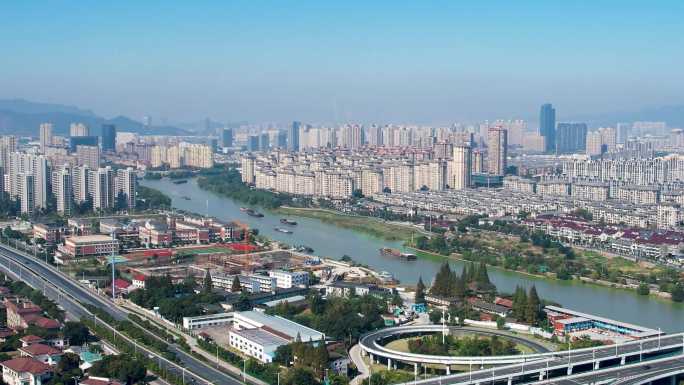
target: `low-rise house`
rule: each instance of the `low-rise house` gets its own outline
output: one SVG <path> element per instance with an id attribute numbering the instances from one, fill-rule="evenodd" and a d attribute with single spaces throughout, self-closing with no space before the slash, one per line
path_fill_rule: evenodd
<path id="1" fill-rule="evenodd" d="M 110 255 L 113 253 L 118 253 L 120 244 L 118 240 L 106 235 L 88 235 L 86 236 L 73 236 L 66 239 L 63 245 L 59 245 L 58 250 L 55 256 L 55 262 L 62 264 L 66 264 L 93 257 Z"/>
<path id="2" fill-rule="evenodd" d="M 34 335 L 27 335 L 21 338 L 18 340 L 22 343 L 22 347 L 26 347 L 34 344 L 38 344 L 45 343 L 45 339 L 41 337 Z"/>
<path id="3" fill-rule="evenodd" d="M 490 314 L 495 315 L 502 317 L 506 317 L 509 313 L 510 309 L 506 307 L 492 303 L 484 301 L 477 299 L 479 300 L 472 301 L 472 306 L 475 310 Z"/>
<path id="4" fill-rule="evenodd" d="M 86 385 L 123 385 L 122 383 L 116 380 L 110 379 L 111 378 L 101 377 L 90 376 L 84 379 L 80 381 L 79 380 L 79 384 Z"/>
<path id="5" fill-rule="evenodd" d="M 51 366 L 29 357 L 19 357 L 0 363 L 2 366 L 2 378 L 5 385 L 41 385 L 46 382 L 51 378 L 53 371 Z"/>
<path id="6" fill-rule="evenodd" d="M 370 285 L 354 283 L 350 282 L 338 281 L 326 286 L 326 295 L 330 296 L 347 297 L 353 294 L 355 295 L 362 296 L 370 293 L 371 289 Z"/>
<path id="7" fill-rule="evenodd" d="M 22 347 L 18 349 L 22 357 L 29 357 L 41 362 L 52 366 L 57 364 L 63 355 L 63 352 L 53 347 L 43 344 L 39 343 L 35 343 L 28 346 Z"/>
<path id="8" fill-rule="evenodd" d="M 134 274 L 132 278 L 132 285 L 134 289 L 145 289 L 145 281 L 147 280 L 147 276 L 143 274 Z"/>
<path id="9" fill-rule="evenodd" d="M 93 223 L 92 220 L 83 218 L 68 218 L 67 224 L 70 233 L 77 236 L 86 235 L 90 235 L 94 233 Z"/>
<path id="10" fill-rule="evenodd" d="M 22 330 L 27 328 L 31 325 L 35 325 L 47 329 L 57 329 L 61 326 L 57 321 L 44 317 L 42 309 L 29 301 L 14 302 L 6 299 L 4 303 L 7 310 L 7 326 L 14 330 Z"/>
<path id="11" fill-rule="evenodd" d="M 139 238 L 141 243 L 148 247 L 154 247 L 167 246 L 171 245 L 173 238 L 172 232 L 167 224 L 163 222 L 155 220 L 147 220 L 144 225 L 139 227 Z"/>
<path id="12" fill-rule="evenodd" d="M 62 237 L 66 232 L 66 228 L 60 225 L 50 223 L 46 223 L 42 224 L 33 224 L 33 239 L 44 239 L 47 244 L 53 245 L 61 241 Z"/>

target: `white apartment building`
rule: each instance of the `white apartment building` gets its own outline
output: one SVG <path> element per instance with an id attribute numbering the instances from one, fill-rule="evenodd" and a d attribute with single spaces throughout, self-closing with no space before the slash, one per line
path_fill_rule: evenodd
<path id="1" fill-rule="evenodd" d="M 130 167 L 129 168 L 117 170 L 116 180 L 116 184 L 115 188 L 117 194 L 122 193 L 126 200 L 127 206 L 129 209 L 135 207 L 136 201 L 137 181 L 137 177 L 134 169 Z"/>
<path id="2" fill-rule="evenodd" d="M 78 160 L 78 164 L 81 166 L 85 165 L 93 169 L 99 168 L 101 160 L 100 154 L 100 150 L 99 146 L 95 146 L 77 145 L 76 148 L 76 155 Z"/>
<path id="3" fill-rule="evenodd" d="M 595 201 L 606 201 L 609 197 L 609 185 L 605 183 L 595 182 L 578 182 L 572 184 L 571 191 L 571 196 L 577 199 Z"/>
<path id="4" fill-rule="evenodd" d="M 570 195 L 570 183 L 567 181 L 559 179 L 551 179 L 549 180 L 544 180 L 537 183 L 536 188 L 537 194 L 544 196 L 566 196 Z"/>
<path id="5" fill-rule="evenodd" d="M 454 146 L 451 170 L 452 174 L 449 179 L 449 184 L 452 189 L 457 190 L 462 190 L 471 186 L 472 160 L 472 154 L 471 147 L 466 145 L 461 145 L 457 146 Z"/>
<path id="6" fill-rule="evenodd" d="M 53 195 L 55 196 L 57 205 L 57 211 L 62 215 L 71 215 L 72 203 L 74 199 L 73 194 L 73 187 L 72 176 L 68 165 L 66 165 L 53 173 Z"/>
<path id="7" fill-rule="evenodd" d="M 269 277 L 276 279 L 276 284 L 278 288 L 288 289 L 293 287 L 308 286 L 309 282 L 309 276 L 308 272 L 302 271 L 298 271 L 294 272 L 279 270 L 275 270 L 273 271 L 269 271 Z"/>
<path id="8" fill-rule="evenodd" d="M 95 171 L 89 172 L 89 182 L 88 180 L 89 193 L 92 197 L 93 205 L 93 209 L 98 210 L 102 210 L 111 208 L 114 206 L 115 198 L 115 179 L 113 170 L 109 166 L 104 168 L 100 168 Z"/>
<path id="9" fill-rule="evenodd" d="M 250 156 L 244 156 L 241 161 L 241 172 L 242 182 L 249 184 L 255 183 L 255 161 L 254 157 Z"/>
<path id="10" fill-rule="evenodd" d="M 616 199 L 636 204 L 657 204 L 660 200 L 660 190 L 658 187 L 631 185 L 625 185 L 616 187 L 615 197 Z"/>
<path id="11" fill-rule="evenodd" d="M 503 187 L 506 189 L 522 192 L 531 193 L 536 193 L 536 183 L 533 179 L 524 178 L 516 176 L 506 176 L 503 180 Z"/>
<path id="12" fill-rule="evenodd" d="M 89 187 L 89 175 L 90 169 L 86 166 L 79 166 L 72 169 L 72 190 L 75 202 L 80 203 L 86 201 L 89 195 L 90 188 Z"/>

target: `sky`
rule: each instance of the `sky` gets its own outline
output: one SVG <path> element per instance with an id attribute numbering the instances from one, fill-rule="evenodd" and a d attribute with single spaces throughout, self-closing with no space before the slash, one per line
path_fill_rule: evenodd
<path id="1" fill-rule="evenodd" d="M 218 121 L 281 122 L 296 120 L 315 123 L 361 122 L 435 124 L 498 118 L 536 117 L 541 103 L 552 102 L 560 119 L 581 114 L 639 110 L 646 107 L 684 104 L 684 1 L 496 1 L 148 1 L 45 1 L 0 1 L 0 97 L 77 105 L 107 117 L 123 114 L 137 119 L 150 115 L 154 123 L 195 121 L 208 117 Z"/>

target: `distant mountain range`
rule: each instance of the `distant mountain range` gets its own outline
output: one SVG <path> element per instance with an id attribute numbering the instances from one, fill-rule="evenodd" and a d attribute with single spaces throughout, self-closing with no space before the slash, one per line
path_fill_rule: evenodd
<path id="1" fill-rule="evenodd" d="M 121 115 L 111 119 L 104 118 L 89 110 L 85 110 L 75 106 L 34 102 L 20 99 L 0 99 L 0 134 L 28 135 L 37 136 L 40 123 L 50 122 L 54 125 L 53 132 L 58 135 L 68 134 L 70 123 L 83 123 L 90 127 L 91 134 L 100 135 L 102 124 L 114 124 L 118 131 L 152 135 L 194 135 L 192 131 L 172 126 L 157 126 L 145 127 L 142 123 Z"/>

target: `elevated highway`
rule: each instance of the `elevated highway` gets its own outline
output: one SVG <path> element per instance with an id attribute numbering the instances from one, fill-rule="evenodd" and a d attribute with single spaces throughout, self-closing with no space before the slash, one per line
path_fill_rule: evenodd
<path id="1" fill-rule="evenodd" d="M 0 270 L 26 283 L 35 289 L 43 291 L 46 296 L 62 306 L 73 319 L 79 319 L 83 317 L 91 317 L 97 321 L 97 317 L 85 308 L 84 304 L 93 305 L 105 311 L 118 320 L 127 319 L 127 313 L 119 308 L 108 298 L 103 297 L 74 281 L 58 270 L 42 261 L 0 243 Z M 169 349 L 178 357 L 179 363 L 168 360 L 159 354 L 140 345 L 125 336 L 118 334 L 123 338 L 128 340 L 150 357 L 155 359 L 163 369 L 173 372 L 182 377 L 189 383 L 212 385 L 236 385 L 244 383 L 244 379 L 237 379 L 228 374 L 217 369 L 184 351 L 178 346 L 174 344 L 169 344 Z M 250 376 L 245 376 L 249 382 L 263 385 L 263 382 Z M 159 339 L 156 335 L 146 331 L 151 337 Z M 103 324 L 113 330 L 110 325 Z"/>
<path id="2" fill-rule="evenodd" d="M 393 338 L 411 335 L 442 332 L 442 325 L 425 325 L 421 326 L 406 326 L 384 329 L 369 333 L 360 339 L 359 345 L 362 351 L 369 355 L 373 363 L 387 363 L 388 368 L 395 368 L 399 365 L 413 366 L 416 381 L 410 383 L 430 385 L 501 383 L 511 385 L 515 383 L 558 383 L 564 379 L 579 378 L 588 379 L 601 374 L 608 377 L 614 375 L 613 379 L 624 378 L 629 374 L 645 374 L 654 372 L 653 367 L 665 370 L 684 368 L 684 333 L 662 336 L 613 345 L 556 352 L 547 352 L 523 355 L 476 357 L 426 355 L 402 352 L 385 347 L 383 343 Z M 444 365 L 446 375 L 430 379 L 418 380 L 426 366 Z M 450 375 L 451 365 L 468 365 L 471 370 L 465 373 Z M 622 368 L 629 371 L 621 373 Z"/>

